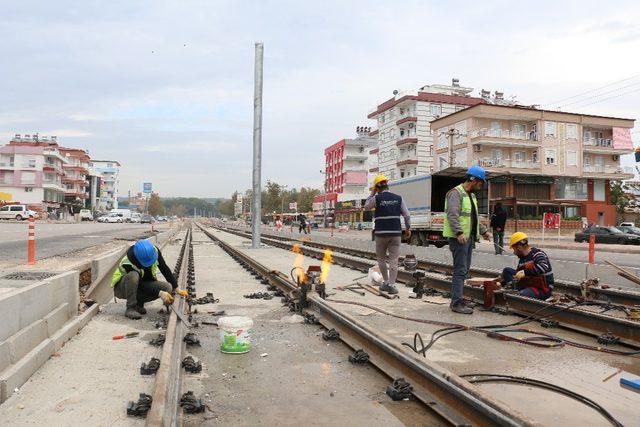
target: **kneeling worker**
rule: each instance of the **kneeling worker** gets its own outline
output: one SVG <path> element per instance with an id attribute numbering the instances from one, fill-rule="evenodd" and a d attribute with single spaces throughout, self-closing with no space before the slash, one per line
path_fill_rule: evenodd
<path id="1" fill-rule="evenodd" d="M 509 268 L 504 269 L 502 275 L 503 280 L 507 283 L 513 283 L 514 279 L 517 281 L 516 287 L 520 295 L 538 299 L 546 299 L 550 297 L 552 293 L 554 282 L 554 278 L 550 261 L 546 253 L 540 249 L 530 246 L 528 242 L 528 236 L 522 232 L 516 232 L 511 237 L 510 242 L 510 246 L 514 253 L 519 259 L 517 269 Z"/>
<path id="2" fill-rule="evenodd" d="M 139 240 L 130 248 L 120 262 L 113 276 L 111 285 L 114 290 L 115 298 L 127 299 L 125 316 L 132 319 L 139 319 L 147 312 L 143 305 L 160 297 L 165 305 L 173 304 L 173 294 L 177 286 L 177 282 L 171 270 L 167 265 L 159 249 L 147 240 Z M 168 283 L 157 279 L 157 271 L 160 270 Z"/>

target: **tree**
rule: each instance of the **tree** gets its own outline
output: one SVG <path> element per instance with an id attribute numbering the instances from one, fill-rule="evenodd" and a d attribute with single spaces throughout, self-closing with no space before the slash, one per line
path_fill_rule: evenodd
<path id="1" fill-rule="evenodd" d="M 153 216 L 155 216 L 163 214 L 165 210 L 165 208 L 158 194 L 154 193 L 153 193 L 150 198 L 148 204 L 148 213 Z"/>
<path id="2" fill-rule="evenodd" d="M 629 196 L 625 193 L 625 187 L 622 181 L 611 181 L 610 201 L 615 207 L 617 213 L 619 217 L 624 213 L 626 208 L 629 206 L 630 200 Z"/>

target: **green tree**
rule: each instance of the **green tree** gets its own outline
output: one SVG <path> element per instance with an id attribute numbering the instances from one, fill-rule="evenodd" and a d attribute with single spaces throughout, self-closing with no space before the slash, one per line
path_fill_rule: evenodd
<path id="1" fill-rule="evenodd" d="M 625 187 L 622 181 L 611 181 L 610 201 L 612 205 L 614 205 L 619 218 L 625 212 L 625 208 L 629 207 L 630 199 L 628 195 L 625 191 Z"/>
<path id="2" fill-rule="evenodd" d="M 153 216 L 162 215 L 165 210 L 163 203 L 158 194 L 153 193 L 150 198 L 148 204 L 148 213 Z"/>

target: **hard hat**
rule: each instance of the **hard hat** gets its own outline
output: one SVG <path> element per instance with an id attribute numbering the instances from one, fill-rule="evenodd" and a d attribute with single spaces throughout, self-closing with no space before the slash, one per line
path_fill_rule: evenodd
<path id="1" fill-rule="evenodd" d="M 158 254 L 156 249 L 153 244 L 146 240 L 140 240 L 135 243 L 133 251 L 136 258 L 140 264 L 144 267 L 149 267 L 155 263 L 158 258 Z"/>
<path id="2" fill-rule="evenodd" d="M 376 176 L 374 180 L 374 186 L 376 186 L 382 182 L 384 182 L 388 181 L 388 178 L 384 175 L 380 174 Z"/>
<path id="3" fill-rule="evenodd" d="M 521 242 L 524 240 L 528 241 L 528 235 L 523 232 L 516 232 L 511 236 L 510 241 L 510 247 L 512 247 L 516 244 Z"/>
<path id="4" fill-rule="evenodd" d="M 473 165 L 475 166 L 472 166 L 468 169 L 466 174 L 468 177 L 472 177 L 480 180 L 484 182 L 486 181 L 486 175 L 485 170 L 481 167 L 477 165 Z"/>

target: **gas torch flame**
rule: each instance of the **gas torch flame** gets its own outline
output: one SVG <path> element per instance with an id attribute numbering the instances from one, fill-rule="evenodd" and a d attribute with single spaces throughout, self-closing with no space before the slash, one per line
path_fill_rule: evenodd
<path id="1" fill-rule="evenodd" d="M 296 276 L 298 283 L 300 283 L 304 280 L 305 272 L 303 265 L 304 257 L 300 248 L 298 244 L 293 244 L 292 250 L 296 255 L 294 262 L 294 272 Z"/>
<path id="2" fill-rule="evenodd" d="M 332 258 L 332 251 L 329 249 L 325 249 L 321 267 L 320 283 L 325 283 L 328 276 L 331 268 Z"/>

